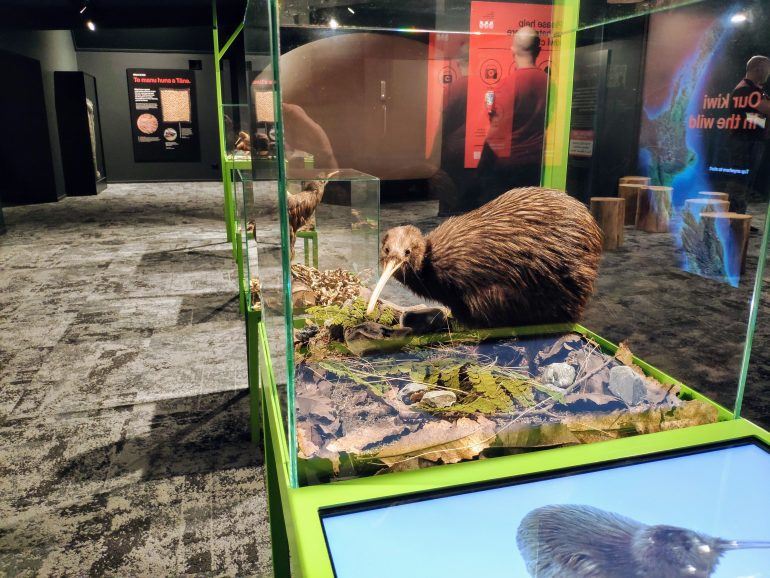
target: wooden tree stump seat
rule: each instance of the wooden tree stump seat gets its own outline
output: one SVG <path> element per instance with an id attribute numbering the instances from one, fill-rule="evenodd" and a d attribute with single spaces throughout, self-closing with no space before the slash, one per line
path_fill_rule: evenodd
<path id="1" fill-rule="evenodd" d="M 668 231 L 671 211 L 673 188 L 666 186 L 652 186 L 648 185 L 639 190 L 635 227 L 640 230 L 652 233 Z"/>
<path id="2" fill-rule="evenodd" d="M 697 219 L 699 219 L 703 213 L 717 213 L 729 211 L 729 201 L 715 198 L 694 198 L 685 200 L 684 210 L 689 212 Z"/>
<path id="3" fill-rule="evenodd" d="M 730 212 L 705 212 L 700 215 L 701 221 L 704 225 L 704 236 L 713 236 L 722 244 L 724 251 L 725 268 L 728 275 L 733 277 L 744 274 L 746 270 L 746 260 L 752 215 Z"/>
<path id="4" fill-rule="evenodd" d="M 619 184 L 629 184 L 650 185 L 650 178 L 643 176 L 625 176 L 620 178 Z"/>
<path id="5" fill-rule="evenodd" d="M 715 199 L 727 201 L 729 202 L 729 194 L 724 192 L 708 191 L 701 191 L 698 193 L 699 197 Z"/>
<path id="6" fill-rule="evenodd" d="M 646 185 L 624 183 L 620 183 L 618 189 L 618 197 L 625 199 L 625 215 L 624 224 L 632 226 L 635 225 L 639 191 Z"/>
<path id="7" fill-rule="evenodd" d="M 603 233 L 603 250 L 615 250 L 623 244 L 624 237 L 625 199 L 616 197 L 592 197 L 590 200 L 590 211 Z"/>

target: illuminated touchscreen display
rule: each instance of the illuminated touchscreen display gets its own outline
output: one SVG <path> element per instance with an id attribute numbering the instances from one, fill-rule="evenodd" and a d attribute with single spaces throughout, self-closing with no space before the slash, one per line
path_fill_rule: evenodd
<path id="1" fill-rule="evenodd" d="M 415 577 L 575 577 L 639 577 L 682 576 L 736 578 L 770 576 L 770 452 L 752 442 L 738 445 L 715 447 L 688 454 L 670 454 L 652 459 L 625 461 L 592 471 L 578 469 L 549 478 L 527 479 L 496 487 L 469 487 L 462 493 L 423 496 L 407 502 L 376 503 L 373 507 L 322 512 L 322 522 L 336 575 L 340 578 Z"/>

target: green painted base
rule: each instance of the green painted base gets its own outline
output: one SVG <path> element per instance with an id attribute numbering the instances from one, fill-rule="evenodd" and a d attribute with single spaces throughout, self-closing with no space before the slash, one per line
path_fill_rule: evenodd
<path id="1" fill-rule="evenodd" d="M 252 443 L 258 447 L 262 442 L 262 403 L 263 395 L 259 375 L 259 328 L 262 318 L 261 311 L 255 310 L 248 306 L 245 314 L 248 380 L 250 407 L 250 431 Z"/>
<path id="2" fill-rule="evenodd" d="M 323 485 L 296 488 L 290 486 L 288 448 L 281 408 L 266 344 L 266 336 L 263 324 L 259 323 L 260 358 L 263 370 L 261 378 L 262 406 L 270 516 L 273 543 L 274 571 L 276 576 L 290 576 L 289 551 L 295 576 L 330 578 L 334 575 L 326 545 L 319 515 L 321 509 L 493 481 L 634 457 L 750 437 L 756 437 L 770 444 L 770 433 L 743 419 L 728 419 L 717 423 L 584 445 L 555 448 L 536 452 L 363 478 Z"/>
<path id="3" fill-rule="evenodd" d="M 318 233 L 314 230 L 310 230 L 308 231 L 298 231 L 296 236 L 303 239 L 304 247 L 304 259 L 306 267 L 311 265 L 311 255 L 312 257 L 312 266 L 318 268 L 319 257 L 318 240 Z"/>

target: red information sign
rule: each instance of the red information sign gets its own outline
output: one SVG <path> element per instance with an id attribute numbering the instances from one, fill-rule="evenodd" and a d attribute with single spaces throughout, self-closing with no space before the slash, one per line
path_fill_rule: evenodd
<path id="1" fill-rule="evenodd" d="M 594 135 L 594 130 L 585 130 L 571 129 L 570 134 L 569 155 L 573 157 L 578 157 L 589 158 L 593 155 Z"/>
<path id="2" fill-rule="evenodd" d="M 464 167 L 475 168 L 478 164 L 489 128 L 489 109 L 495 105 L 496 92 L 515 68 L 512 50 L 512 36 L 522 27 L 531 26 L 541 38 L 541 50 L 536 63 L 539 69 L 547 70 L 550 61 L 551 45 L 551 27 L 552 9 L 550 5 L 538 4 L 472 1 L 471 12 L 468 75 L 468 88 L 466 118 L 465 152 Z M 506 143 L 504 135 L 493 147 L 498 156 L 507 156 L 504 150 L 510 151 L 510 135 L 508 131 Z"/>

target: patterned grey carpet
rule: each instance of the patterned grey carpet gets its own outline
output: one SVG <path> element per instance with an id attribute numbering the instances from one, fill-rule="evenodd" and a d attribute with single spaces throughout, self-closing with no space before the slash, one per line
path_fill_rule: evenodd
<path id="1" fill-rule="evenodd" d="M 234 263 L 224 236 L 220 185 L 212 183 L 112 185 L 96 198 L 70 198 L 56 204 L 5 209 L 9 232 L 0 243 L 0 576 L 139 576 L 198 575 L 267 576 L 270 571 L 269 534 L 261 459 L 248 437 L 248 400 L 238 396 L 246 386 L 244 327 L 238 309 Z"/>

